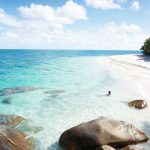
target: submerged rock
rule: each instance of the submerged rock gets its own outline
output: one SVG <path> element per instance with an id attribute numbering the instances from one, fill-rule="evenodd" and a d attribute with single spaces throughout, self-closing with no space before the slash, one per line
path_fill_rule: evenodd
<path id="1" fill-rule="evenodd" d="M 32 87 L 17 87 L 15 88 L 5 88 L 1 90 L 0 91 L 0 96 L 6 96 L 14 94 L 23 93 L 23 92 L 32 91 L 36 90 L 36 88 Z"/>
<path id="2" fill-rule="evenodd" d="M 46 94 L 50 94 L 57 95 L 65 92 L 65 90 L 52 90 L 44 92 Z"/>
<path id="3" fill-rule="evenodd" d="M 12 128 L 10 128 L 6 126 L 0 125 L 0 150 L 34 150 L 34 145 L 30 139 L 24 134 Z"/>
<path id="4" fill-rule="evenodd" d="M 50 101 L 57 98 L 59 95 L 55 94 L 51 94 L 53 95 L 49 95 L 46 99 L 43 100 L 46 101 Z"/>
<path id="5" fill-rule="evenodd" d="M 13 115 L 4 115 L 0 114 L 0 125 L 4 125 L 14 128 L 20 124 L 26 120 L 23 118 L 24 117 Z"/>
<path id="6" fill-rule="evenodd" d="M 138 109 L 142 109 L 147 107 L 147 102 L 144 100 L 134 100 L 130 102 L 127 104 L 131 107 L 137 108 Z"/>
<path id="7" fill-rule="evenodd" d="M 116 150 L 114 148 L 107 145 L 104 145 L 100 147 L 95 150 Z"/>
<path id="8" fill-rule="evenodd" d="M 50 98 L 55 98 L 59 96 L 56 94 L 52 94 L 54 95 L 50 95 Z"/>
<path id="9" fill-rule="evenodd" d="M 35 134 L 40 132 L 43 131 L 43 128 L 41 127 L 31 125 L 26 122 L 27 123 L 23 123 L 18 126 L 17 129 L 18 130 L 29 134 L 34 133 Z"/>
<path id="10" fill-rule="evenodd" d="M 59 143 L 61 147 L 67 150 L 74 150 L 78 149 L 83 150 L 94 150 L 99 147 L 103 145 L 108 145 L 113 147 L 114 148 L 122 148 L 128 145 L 135 144 L 148 141 L 148 138 L 146 134 L 142 131 L 136 128 L 131 124 L 126 124 L 125 122 L 106 118 L 98 118 L 100 119 L 93 120 L 79 125 L 67 130 L 68 131 L 63 132 L 60 138 Z"/>
<path id="11" fill-rule="evenodd" d="M 12 100 L 12 98 L 10 97 L 6 97 L 8 98 L 4 98 L 1 102 L 1 103 L 6 104 L 11 104 Z"/>
<path id="12" fill-rule="evenodd" d="M 42 127 L 38 127 L 33 125 L 30 124 L 32 123 L 27 122 L 29 121 L 24 118 L 20 116 L 12 115 L 4 115 L 0 114 L 0 125 L 4 125 L 12 128 L 16 128 L 17 130 L 27 133 L 31 134 L 29 133 L 37 133 L 43 130 L 43 129 Z"/>

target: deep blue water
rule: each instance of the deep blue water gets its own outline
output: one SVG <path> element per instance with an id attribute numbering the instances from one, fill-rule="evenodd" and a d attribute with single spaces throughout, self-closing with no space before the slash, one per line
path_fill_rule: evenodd
<path id="1" fill-rule="evenodd" d="M 32 55 L 33 58 L 40 56 L 41 57 L 47 57 L 45 56 L 53 58 L 54 57 L 68 57 L 85 56 L 110 56 L 117 55 L 134 54 L 139 54 L 141 53 L 140 50 L 2 50 L 1 48 L 0 53 L 0 57 L 9 57 L 10 55 L 12 56 L 21 57 L 19 56 L 24 57 L 22 56 L 26 57 L 30 57 Z"/>
<path id="2" fill-rule="evenodd" d="M 138 51 L 118 50 L 2 50 L 1 48 L 0 53 L 0 69 L 8 67 L 9 68 L 10 66 L 10 68 L 15 66 L 22 67 L 25 65 L 28 66 L 43 62 L 44 61 L 51 59 L 67 57 L 84 57 L 104 56 L 112 56 L 117 55 L 136 54 L 140 54 L 141 52 L 137 50 Z M 2 73 L 4 73 L 0 71 L 0 75 Z"/>

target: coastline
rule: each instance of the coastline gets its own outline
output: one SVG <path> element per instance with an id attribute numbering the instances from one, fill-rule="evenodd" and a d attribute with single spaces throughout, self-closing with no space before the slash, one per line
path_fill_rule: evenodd
<path id="1" fill-rule="evenodd" d="M 99 117 L 103 117 L 120 120 L 130 123 L 143 130 L 150 136 L 149 132 L 150 122 L 149 117 L 150 107 L 140 110 L 133 109 L 127 106 L 127 101 L 138 99 L 144 99 L 149 103 L 149 93 L 148 89 L 149 85 L 149 75 L 150 71 L 148 67 L 150 66 L 147 61 L 139 60 L 138 55 L 128 54 L 126 55 L 116 55 L 89 57 L 90 56 L 82 57 L 73 57 L 57 59 L 49 59 L 50 56 L 46 57 L 46 61 L 37 63 L 32 66 L 30 64 L 38 58 L 41 60 L 41 56 L 30 59 L 26 63 L 26 57 L 25 60 L 26 64 L 30 65 L 29 70 L 17 64 L 18 70 L 9 70 L 14 73 L 11 75 L 17 74 L 19 79 L 25 83 L 25 81 L 30 81 L 31 77 L 30 73 L 34 73 L 34 79 L 32 78 L 33 85 L 30 88 L 43 86 L 47 88 L 36 89 L 32 91 L 17 94 L 13 93 L 11 96 L 12 100 L 9 105 L 1 103 L 1 113 L 8 115 L 17 115 L 34 121 L 34 124 L 45 129 L 37 134 L 31 135 L 40 141 L 39 147 L 44 150 L 49 149 L 58 150 L 58 140 L 62 132 L 78 124 L 95 119 Z M 109 90 L 113 91 L 111 97 L 106 97 L 105 93 Z M 150 144 L 148 141 L 147 143 L 140 147 L 149 148 Z M 15 84 L 10 90 L 18 89 L 19 85 Z M 57 85 L 52 85 L 53 81 L 59 81 Z M 9 95 L 5 95 L 5 91 L 3 96 L 10 97 Z M 24 76 L 21 76 L 27 72 L 29 73 Z M 5 88 L 1 88 L 2 91 L 6 89 Z M 41 79 L 39 83 L 37 79 Z"/>
<path id="2" fill-rule="evenodd" d="M 103 65 L 109 68 L 119 75 L 120 76 L 124 78 L 128 81 L 132 83 L 133 87 L 129 87 L 129 89 L 136 88 L 135 90 L 138 92 L 138 95 L 135 95 L 135 99 L 143 99 L 147 101 L 148 106 L 146 109 L 142 110 L 132 110 L 132 115 L 131 113 L 129 118 L 127 119 L 128 118 L 124 118 L 130 121 L 128 122 L 131 122 L 137 126 L 138 126 L 141 128 L 150 136 L 149 132 L 150 122 L 148 115 L 150 112 L 150 99 L 149 101 L 150 93 L 149 91 L 150 87 L 150 63 L 150 57 L 148 56 L 139 55 L 133 54 L 134 55 L 131 54 L 127 55 L 120 55 L 107 57 L 103 57 L 103 58 L 98 60 L 98 63 Z M 141 144 L 141 147 L 146 148 L 146 149 L 150 147 L 150 142 L 146 142 L 148 143 L 139 144 L 139 147 Z M 134 116 L 131 121 L 130 119 L 131 116 Z M 131 100 L 133 100 L 134 99 L 129 99 L 128 102 Z M 137 122 L 134 120 L 138 120 Z M 141 125 L 138 124 L 140 123 Z"/>
<path id="3" fill-rule="evenodd" d="M 149 91 L 150 83 L 149 77 L 150 75 L 150 57 L 148 56 L 138 55 L 130 54 L 128 55 L 120 55 L 107 57 L 103 58 L 103 61 L 100 60 L 99 63 L 103 64 L 108 67 L 112 69 L 118 73 L 122 76 L 129 79 L 132 83 L 133 81 L 136 86 L 139 91 L 140 96 L 146 99 L 149 99 L 150 95 Z"/>

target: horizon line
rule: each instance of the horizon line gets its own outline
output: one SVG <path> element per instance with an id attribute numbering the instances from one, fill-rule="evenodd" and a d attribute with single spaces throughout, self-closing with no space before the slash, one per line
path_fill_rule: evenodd
<path id="1" fill-rule="evenodd" d="M 59 51 L 142 51 L 139 49 L 121 49 L 123 50 L 117 49 L 54 49 L 40 48 L 41 49 L 33 48 L 0 48 L 0 50 L 44 50 Z"/>

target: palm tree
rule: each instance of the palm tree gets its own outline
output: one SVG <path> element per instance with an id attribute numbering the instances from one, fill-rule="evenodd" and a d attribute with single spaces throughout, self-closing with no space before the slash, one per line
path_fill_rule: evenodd
<path id="1" fill-rule="evenodd" d="M 143 47 L 142 45 L 141 50 L 143 50 L 143 53 L 146 54 L 150 55 L 150 38 L 148 38 L 147 40 L 146 38 L 146 42 L 145 40 Z"/>

